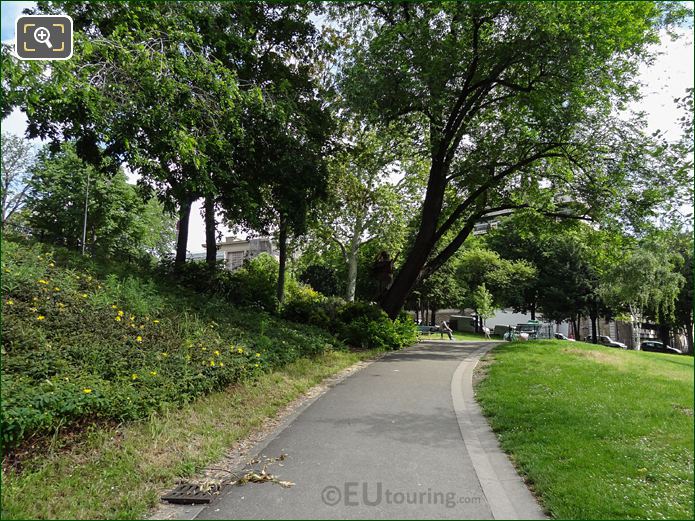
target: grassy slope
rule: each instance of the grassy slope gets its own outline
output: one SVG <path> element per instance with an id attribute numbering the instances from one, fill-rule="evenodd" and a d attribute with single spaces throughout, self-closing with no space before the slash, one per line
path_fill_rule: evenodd
<path id="1" fill-rule="evenodd" d="M 544 505 L 553 517 L 568 519 L 693 519 L 693 358 L 620 350 L 576 342 L 535 341 L 501 345 L 494 350 L 487 377 L 477 386 L 477 396 L 504 449 L 511 454 L 521 472 L 529 479 Z"/>
<path id="2" fill-rule="evenodd" d="M 189 476 L 219 458 L 227 447 L 250 432 L 281 407 L 324 378 L 376 352 L 352 353 L 323 330 L 281 320 L 261 312 L 234 308 L 220 299 L 201 296 L 126 263 L 96 262 L 64 250 L 40 244 L 24 244 L 5 240 L 2 244 L 3 330 L 3 421 L 17 423 L 16 418 L 46 409 L 51 419 L 38 434 L 26 431 L 19 450 L 3 460 L 2 518 L 138 518 L 158 501 L 157 490 L 174 485 L 176 478 Z M 66 404 L 74 407 L 72 416 L 61 416 Z M 21 457 L 21 473 L 16 473 L 16 455 Z M 144 416 L 144 421 L 126 421 Z"/>
<path id="3" fill-rule="evenodd" d="M 346 347 L 326 332 L 312 327 L 285 321 L 261 312 L 235 308 L 220 299 L 187 291 L 150 271 L 126 264 L 92 263 L 73 253 L 39 244 L 24 244 L 2 241 L 2 346 L 3 440 L 12 445 L 26 440 L 36 433 L 52 434 L 54 430 L 88 418 L 122 420 L 142 418 L 166 405 L 186 403 L 199 396 L 223 389 L 233 383 L 252 379 L 303 357 Z"/>
<path id="4" fill-rule="evenodd" d="M 313 359 L 301 359 L 276 372 L 263 375 L 255 383 L 247 383 L 208 395 L 183 408 L 152 416 L 148 421 L 131 423 L 117 428 L 96 428 L 87 441 L 68 451 L 58 450 L 29 462 L 22 473 L 4 472 L 2 486 L 2 519 L 139 519 L 159 502 L 159 492 L 173 486 L 177 479 L 191 476 L 222 457 L 228 447 L 260 426 L 265 418 L 271 417 L 283 406 L 323 379 L 356 362 L 375 356 L 375 351 L 359 353 L 330 352 Z"/>

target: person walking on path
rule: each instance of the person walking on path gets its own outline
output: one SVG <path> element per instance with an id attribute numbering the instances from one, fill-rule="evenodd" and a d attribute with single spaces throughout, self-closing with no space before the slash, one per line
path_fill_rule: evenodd
<path id="1" fill-rule="evenodd" d="M 442 321 L 441 325 L 440 326 L 440 338 L 444 339 L 442 338 L 445 332 L 448 336 L 449 340 L 453 340 L 452 334 L 453 330 L 451 329 L 446 321 Z"/>

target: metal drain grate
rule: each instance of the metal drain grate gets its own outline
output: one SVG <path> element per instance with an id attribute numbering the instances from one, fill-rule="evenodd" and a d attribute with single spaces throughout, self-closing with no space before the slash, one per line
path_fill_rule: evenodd
<path id="1" fill-rule="evenodd" d="M 217 484 L 208 485 L 202 491 L 199 484 L 181 484 L 167 494 L 161 497 L 162 499 L 171 503 L 182 504 L 196 504 L 209 503 L 212 501 L 214 494 L 218 493 L 221 487 Z"/>

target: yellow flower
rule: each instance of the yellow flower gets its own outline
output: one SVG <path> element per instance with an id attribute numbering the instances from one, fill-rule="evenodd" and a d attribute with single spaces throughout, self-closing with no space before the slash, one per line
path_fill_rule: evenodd
<path id="1" fill-rule="evenodd" d="M 112 307 L 111 305 L 112 309 L 117 309 L 117 305 L 112 305 Z"/>
<path id="2" fill-rule="evenodd" d="M 120 316 L 116 316 L 115 319 L 117 321 L 121 321 L 121 317 Z"/>
<path id="3" fill-rule="evenodd" d="M 4 268 L 4 270 L 6 273 L 10 273 L 11 272 L 8 268 Z"/>
<path id="4" fill-rule="evenodd" d="M 124 312 L 121 310 L 118 311 L 118 316 L 122 317 L 123 315 L 124 317 Z"/>
<path id="5" fill-rule="evenodd" d="M 243 348 L 239 347 L 238 349 L 237 347 L 237 352 L 241 354 L 244 352 Z"/>
<path id="6" fill-rule="evenodd" d="M 221 353 L 217 350 L 215 350 L 214 353 L 216 356 L 219 356 L 220 354 Z"/>
<path id="7" fill-rule="evenodd" d="M 157 375 L 157 371 L 150 371 L 150 375 L 155 376 Z"/>
<path id="8" fill-rule="evenodd" d="M 60 302 L 59 301 L 56 305 L 60 308 L 64 308 L 65 306 L 65 304 Z"/>
<path id="9" fill-rule="evenodd" d="M 164 357 L 168 357 L 168 353 L 167 352 L 163 352 L 160 354 Z"/>
<path id="10" fill-rule="evenodd" d="M 7 302 L 8 305 L 13 305 L 14 303 L 15 302 L 11 299 L 10 298 Z"/>
<path id="11" fill-rule="evenodd" d="M 37 318 L 37 320 L 41 321 L 45 319 L 45 316 L 41 315 L 40 314 Z"/>
<path id="12" fill-rule="evenodd" d="M 215 364 L 214 360 L 210 360 L 210 366 L 214 367 L 215 365 Z"/>
<path id="13" fill-rule="evenodd" d="M 137 343 L 138 342 L 142 342 L 142 337 L 138 335 L 136 338 Z"/>
<path id="14" fill-rule="evenodd" d="M 257 363 L 256 362 L 255 367 L 259 367 L 260 365 L 261 364 Z"/>
<path id="15" fill-rule="evenodd" d="M 58 287 L 54 287 L 54 291 L 57 292 L 61 291 L 60 290 L 60 288 Z"/>
<path id="16" fill-rule="evenodd" d="M 131 320 L 129 321 L 134 321 L 134 315 L 130 315 L 129 319 Z"/>
<path id="17" fill-rule="evenodd" d="M 38 283 L 46 285 L 47 284 L 49 283 L 47 281 L 43 279 L 40 279 L 39 278 Z"/>
<path id="18" fill-rule="evenodd" d="M 207 348 L 206 347 L 202 347 L 201 350 L 203 351 L 207 351 Z"/>
<path id="19" fill-rule="evenodd" d="M 54 266 L 55 268 L 55 264 L 52 262 L 50 262 L 49 265 L 49 267 L 53 268 Z"/>
<path id="20" fill-rule="evenodd" d="M 88 298 L 88 295 L 85 293 L 83 293 L 82 296 L 84 298 Z"/>
<path id="21" fill-rule="evenodd" d="M 137 374 L 133 373 L 131 377 L 133 379 L 131 380 L 135 380 L 139 378 Z"/>
<path id="22" fill-rule="evenodd" d="M 37 297 L 33 297 L 32 300 L 34 302 L 38 302 L 39 299 Z"/>
<path id="23" fill-rule="evenodd" d="M 158 320 L 153 320 L 153 323 L 157 324 L 161 321 Z"/>
<path id="24" fill-rule="evenodd" d="M 35 312 L 39 310 L 35 307 L 31 307 L 33 308 L 30 308 L 30 311 Z"/>
<path id="25" fill-rule="evenodd" d="M 260 357 L 262 355 L 260 353 L 256 353 L 256 357 Z"/>
<path id="26" fill-rule="evenodd" d="M 219 362 L 219 366 L 222 367 L 224 367 L 224 363 L 223 362 Z"/>
<path id="27" fill-rule="evenodd" d="M 84 388 L 83 391 L 83 393 L 88 394 L 92 392 L 92 389 L 88 388 Z"/>

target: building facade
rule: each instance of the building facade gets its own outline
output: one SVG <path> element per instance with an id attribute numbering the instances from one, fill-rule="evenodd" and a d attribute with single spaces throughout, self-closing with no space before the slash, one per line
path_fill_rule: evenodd
<path id="1" fill-rule="evenodd" d="M 242 266 L 245 260 L 250 260 L 256 257 L 262 253 L 266 253 L 276 258 L 279 256 L 272 241 L 269 237 L 262 237 L 250 239 L 240 239 L 233 236 L 227 236 L 225 240 L 217 244 L 218 256 L 221 254 L 224 261 L 224 266 L 232 272 Z"/>

